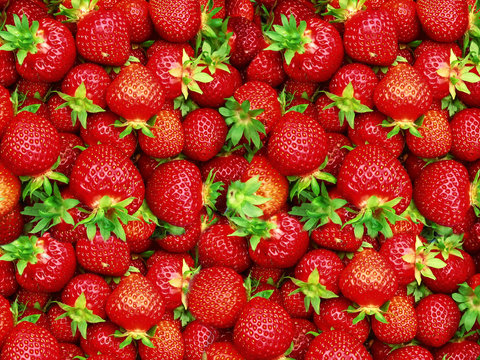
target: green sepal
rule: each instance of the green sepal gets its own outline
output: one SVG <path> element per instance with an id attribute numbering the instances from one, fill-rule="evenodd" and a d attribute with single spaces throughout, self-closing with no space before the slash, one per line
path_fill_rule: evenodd
<path id="1" fill-rule="evenodd" d="M 3 44 L 0 48 L 0 50 L 9 51 L 17 51 L 16 55 L 18 64 L 22 65 L 25 59 L 28 54 L 36 54 L 38 50 L 37 46 L 45 41 L 43 36 L 36 36 L 39 29 L 39 21 L 33 21 L 30 27 L 27 17 L 23 14 L 21 20 L 17 14 L 13 14 L 14 21 L 14 25 L 5 25 L 6 30 L 0 31 L 0 36 L 3 40 Z"/>
<path id="2" fill-rule="evenodd" d="M 322 15 L 331 15 L 335 19 L 330 22 L 337 23 L 342 23 L 352 16 L 357 12 L 365 9 L 364 2 L 365 4 L 366 0 L 339 0 L 339 8 L 336 8 L 329 4 L 327 4 L 327 11 Z"/>
<path id="3" fill-rule="evenodd" d="M 414 299 L 415 299 L 415 303 L 417 303 L 422 299 L 431 294 L 432 294 L 431 290 L 430 290 L 423 284 L 418 285 L 417 281 L 413 281 L 407 285 L 407 295 L 413 295 Z"/>
<path id="4" fill-rule="evenodd" d="M 353 319 L 352 324 L 354 325 L 361 321 L 361 320 L 365 319 L 366 315 L 373 316 L 380 322 L 387 324 L 388 323 L 383 314 L 387 313 L 390 302 L 388 301 L 379 308 L 370 308 L 350 306 L 347 308 L 347 312 L 352 313 L 359 313 L 359 315 Z"/>
<path id="5" fill-rule="evenodd" d="M 76 23 L 87 13 L 98 9 L 97 4 L 98 0 L 72 0 L 71 3 L 72 7 L 70 8 L 65 7 L 61 2 L 58 8 L 59 12 L 55 13 L 56 16 L 63 15 L 67 18 L 63 21 L 66 22 Z"/>
<path id="6" fill-rule="evenodd" d="M 185 99 L 186 98 L 182 95 L 174 99 L 174 109 L 177 109 L 181 111 L 182 117 L 184 117 L 189 113 L 196 109 L 200 108 L 193 100 L 189 98 Z"/>
<path id="7" fill-rule="evenodd" d="M 457 98 L 453 99 L 450 94 L 441 100 L 441 107 L 442 109 L 446 109 L 448 112 L 450 117 L 452 117 L 458 112 L 462 110 L 467 108 L 467 106 Z"/>
<path id="8" fill-rule="evenodd" d="M 218 182 L 214 182 L 215 175 L 212 169 L 208 174 L 207 178 L 203 184 L 202 189 L 202 195 L 203 203 L 206 209 L 207 215 L 210 221 L 213 217 L 214 211 L 216 211 L 216 202 L 217 198 L 221 195 L 221 192 L 224 188 L 224 183 L 219 181 Z"/>
<path id="9" fill-rule="evenodd" d="M 466 331 L 470 331 L 477 322 L 480 321 L 480 288 L 478 285 L 474 290 L 465 282 L 459 285 L 457 293 L 452 294 L 452 298 L 456 301 L 460 311 L 464 313 L 463 314 L 459 324 L 465 327 Z"/>
<path id="10" fill-rule="evenodd" d="M 179 306 L 173 310 L 175 320 L 180 320 L 182 327 L 184 327 L 189 323 L 195 320 L 194 316 L 183 306 Z"/>
<path id="11" fill-rule="evenodd" d="M 18 238 L 12 242 L 4 245 L 0 247 L 4 253 L 0 258 L 0 260 L 5 261 L 17 261 L 16 266 L 19 275 L 22 275 L 25 269 L 28 264 L 36 264 L 38 260 L 37 256 L 44 252 L 43 248 L 35 246 L 39 237 L 33 236 L 23 236 L 23 235 Z"/>
<path id="12" fill-rule="evenodd" d="M 113 336 L 118 338 L 125 337 L 125 340 L 120 344 L 119 348 L 122 349 L 131 344 L 133 340 L 140 341 L 147 347 L 154 348 L 152 341 L 150 340 L 155 334 L 157 326 L 154 326 L 145 333 L 131 332 L 126 332 L 124 329 L 116 330 Z"/>
<path id="13" fill-rule="evenodd" d="M 269 238 L 271 230 L 276 229 L 276 224 L 272 222 L 263 220 L 258 218 L 248 219 L 240 217 L 233 217 L 229 219 L 236 227 L 236 231 L 228 236 L 236 236 L 245 237 L 250 236 L 249 241 L 251 247 L 254 252 L 262 238 Z"/>
<path id="14" fill-rule="evenodd" d="M 474 180 L 471 184 L 470 194 L 471 202 L 472 205 L 476 216 L 480 218 L 480 169 L 476 174 Z"/>
<path id="15" fill-rule="evenodd" d="M 257 206 L 268 202 L 270 199 L 256 194 L 260 187 L 261 183 L 258 175 L 247 180 L 246 182 L 236 181 L 230 184 L 227 193 L 227 209 L 225 213 L 226 217 L 231 217 L 238 216 L 245 219 L 248 218 L 256 218 L 263 215 L 263 211 Z"/>

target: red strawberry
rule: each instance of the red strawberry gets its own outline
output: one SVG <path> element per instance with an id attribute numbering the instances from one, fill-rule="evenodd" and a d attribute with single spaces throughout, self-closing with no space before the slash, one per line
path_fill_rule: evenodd
<path id="1" fill-rule="evenodd" d="M 125 16 L 130 26 L 131 34 L 131 43 L 141 43 L 152 37 L 153 33 L 153 25 L 149 15 L 149 5 L 147 1 L 143 0 L 119 0 L 112 8 L 119 11 Z"/>
<path id="2" fill-rule="evenodd" d="M 188 307 L 195 319 L 199 320 L 205 324 L 221 328 L 229 328 L 236 324 L 239 315 L 247 301 L 247 297 L 242 278 L 234 270 L 224 267 L 211 267 L 200 271 L 192 280 L 187 297 Z"/>
<path id="3" fill-rule="evenodd" d="M 15 59 L 15 55 L 10 51 L 0 50 L 0 85 L 6 87 L 10 86 L 16 82 L 19 76 L 16 70 Z"/>
<path id="4" fill-rule="evenodd" d="M 194 219 L 192 223 L 188 225 L 183 228 L 179 228 L 174 226 L 167 226 L 167 233 L 164 235 L 154 237 L 154 241 L 158 244 L 160 248 L 170 252 L 179 253 L 190 251 L 196 244 L 199 238 L 202 231 L 202 222 L 199 215 L 199 218 Z"/>
<path id="5" fill-rule="evenodd" d="M 465 109 L 455 114 L 450 124 L 452 132 L 452 143 L 451 154 L 460 160 L 473 162 L 480 159 L 480 146 L 478 139 L 480 136 L 480 110 L 475 108 L 471 108 L 469 109 Z"/>
<path id="6" fill-rule="evenodd" d="M 55 171 L 70 177 L 74 164 L 81 151 L 78 147 L 84 146 L 84 144 L 81 138 L 76 135 L 68 133 L 59 133 L 60 143 L 61 148 L 60 153 L 60 162 L 55 169 Z"/>
<path id="7" fill-rule="evenodd" d="M 202 355 L 208 346 L 215 342 L 219 340 L 220 334 L 219 330 L 212 326 L 206 325 L 197 320 L 192 321 L 185 328 L 182 334 L 184 339 L 185 345 L 185 353 L 184 360 L 202 360 Z"/>
<path id="8" fill-rule="evenodd" d="M 253 60 L 258 53 L 266 47 L 266 44 L 263 33 L 260 27 L 253 22 L 242 17 L 233 17 L 228 20 L 227 33 L 231 32 L 232 34 L 228 41 L 228 45 L 230 46 L 230 63 L 237 68 L 244 68 Z"/>
<path id="9" fill-rule="evenodd" d="M 10 93 L 7 89 L 0 85 L 0 140 L 3 135 L 5 131 L 12 121 L 14 115 L 12 103 L 10 99 Z M 0 54 L 4 51 L 0 51 Z"/>
<path id="10" fill-rule="evenodd" d="M 434 360 L 432 353 L 425 348 L 417 345 L 407 345 L 409 346 L 402 347 L 394 350 L 388 354 L 386 360 L 408 360 L 412 359 L 423 360 Z"/>
<path id="11" fill-rule="evenodd" d="M 21 188 L 19 178 L 13 174 L 10 170 L 1 163 L 0 164 L 0 197 L 2 200 L 0 204 L 0 217 L 4 218 L 3 217 L 12 212 L 15 207 L 18 203 L 20 198 L 20 194 Z"/>
<path id="12" fill-rule="evenodd" d="M 439 360 L 446 358 L 451 360 L 472 359 L 477 359 L 480 355 L 480 345 L 477 343 L 472 341 L 464 340 L 465 341 L 454 342 L 448 343 L 441 348 L 436 351 L 434 359 Z"/>
<path id="13" fill-rule="evenodd" d="M 57 340 L 61 342 L 68 342 L 75 343 L 79 341 L 80 333 L 76 326 L 72 328 L 72 319 L 67 316 L 62 316 L 67 314 L 65 312 L 58 304 L 55 304 L 51 307 L 50 307 L 47 313 L 48 324 L 48 328 L 52 334 Z"/>
<path id="14" fill-rule="evenodd" d="M 0 349 L 2 348 L 5 340 L 14 328 L 14 321 L 12 313 L 10 309 L 10 304 L 8 300 L 4 297 L 0 295 L 0 320 L 1 318 L 0 325 Z"/>
<path id="15" fill-rule="evenodd" d="M 284 83 L 286 76 L 283 66 L 283 60 L 281 55 L 279 52 L 268 50 L 261 50 L 249 64 L 246 71 L 246 81 L 261 81 L 266 83 L 273 87 L 276 87 Z"/>
<path id="16" fill-rule="evenodd" d="M 139 346 L 138 351 L 142 360 L 152 360 L 156 359 L 173 360 L 181 360 L 184 358 L 185 348 L 183 338 L 181 333 L 174 322 L 166 320 L 167 321 L 161 321 L 156 324 L 156 328 L 152 340 L 153 348 L 140 343 Z"/>
<path id="17" fill-rule="evenodd" d="M 305 356 L 305 360 L 338 360 L 342 359 L 361 360 L 371 360 L 372 358 L 364 346 L 355 338 L 347 332 L 339 330 L 332 330 L 323 332 L 313 340 Z"/>
<path id="18" fill-rule="evenodd" d="M 397 28 L 398 39 L 400 43 L 408 43 L 419 38 L 421 28 L 420 26 L 420 22 L 417 15 L 416 3 L 412 0 L 388 0 L 383 3 L 380 8 L 385 9 L 390 15 L 396 24 Z"/>
<path id="19" fill-rule="evenodd" d="M 15 274 L 15 268 L 13 263 L 8 261 L 4 261 L 0 260 L 0 296 L 8 297 L 16 293 L 18 289 L 18 285 Z"/>
<path id="20" fill-rule="evenodd" d="M 61 349 L 61 354 L 64 356 L 60 358 L 63 360 L 74 360 L 76 356 L 83 356 L 84 354 L 80 347 L 74 344 L 68 343 L 59 343 L 60 351 Z"/>
<path id="21" fill-rule="evenodd" d="M 231 342 L 222 342 L 218 341 L 220 342 L 215 342 L 208 346 L 202 356 L 207 359 L 227 358 L 230 360 L 243 360 L 245 359 L 238 351 Z"/>
<path id="22" fill-rule="evenodd" d="M 272 359 L 283 354 L 289 346 L 293 338 L 294 334 L 293 322 L 287 312 L 280 306 L 267 299 L 259 297 L 253 297 L 246 305 L 242 311 L 239 318 L 234 327 L 234 344 L 243 356 L 249 359 L 256 359 L 260 360 Z"/>

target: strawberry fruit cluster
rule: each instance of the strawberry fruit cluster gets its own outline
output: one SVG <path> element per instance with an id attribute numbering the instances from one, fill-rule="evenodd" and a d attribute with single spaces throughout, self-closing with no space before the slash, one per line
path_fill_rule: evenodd
<path id="1" fill-rule="evenodd" d="M 225 360 L 441 360 L 476 360 L 480 353 L 480 1 L 465 0 L 0 0 L 0 345 L 0 360 Z"/>

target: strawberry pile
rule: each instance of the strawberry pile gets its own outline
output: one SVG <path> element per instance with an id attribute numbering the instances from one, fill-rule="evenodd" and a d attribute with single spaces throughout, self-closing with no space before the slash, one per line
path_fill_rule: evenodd
<path id="1" fill-rule="evenodd" d="M 0 360 L 225 360 L 412 360 L 476 360 L 480 353 L 480 2 L 467 0 L 0 0 L 0 309 Z"/>

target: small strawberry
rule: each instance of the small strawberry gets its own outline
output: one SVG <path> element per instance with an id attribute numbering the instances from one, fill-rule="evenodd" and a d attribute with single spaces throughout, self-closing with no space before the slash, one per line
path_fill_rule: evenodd
<path id="1" fill-rule="evenodd" d="M 313 340 L 305 356 L 305 360 L 338 360 L 342 359 L 361 360 L 371 360 L 372 358 L 366 349 L 355 337 L 344 331 L 340 330 L 324 331 Z"/>
<path id="2" fill-rule="evenodd" d="M 139 344 L 138 351 L 142 360 L 152 360 L 156 359 L 173 360 L 180 360 L 184 359 L 185 348 L 182 334 L 176 325 L 175 322 L 166 320 L 167 321 L 159 321 L 156 325 L 155 332 L 152 339 L 153 348 L 145 345 L 142 343 Z"/>
<path id="3" fill-rule="evenodd" d="M 10 309 L 10 304 L 8 300 L 4 297 L 0 295 L 0 320 L 1 318 L 0 325 L 0 349 L 2 348 L 5 340 L 14 328 L 14 319 L 12 313 Z"/>
<path id="4" fill-rule="evenodd" d="M 0 140 L 3 135 L 7 127 L 9 126 L 13 119 L 14 111 L 12 103 L 10 99 L 10 92 L 4 87 L 0 85 Z M 0 53 L 1 54 L 2 50 Z"/>
<path id="5" fill-rule="evenodd" d="M 416 2 L 412 0 L 390 0 L 383 2 L 380 8 L 387 11 L 393 19 L 397 27 L 397 31 L 399 43 L 408 43 L 419 38 L 421 28 L 419 19 L 417 15 Z"/>
<path id="6" fill-rule="evenodd" d="M 451 154 L 455 156 L 459 160 L 472 162 L 480 159 L 480 145 L 477 140 L 480 136 L 480 110 L 475 108 L 468 108 L 470 109 L 465 109 L 455 114 L 450 123 L 452 134 L 452 143 Z"/>
<path id="7" fill-rule="evenodd" d="M 149 5 L 147 1 L 143 0 L 121 0 L 116 2 L 112 9 L 120 11 L 125 17 L 130 25 L 131 35 L 130 39 L 132 43 L 141 43 L 152 37 L 153 33 L 153 25 L 149 13 Z"/>
<path id="8" fill-rule="evenodd" d="M 408 360 L 412 359 L 423 360 L 434 360 L 432 353 L 424 347 L 416 345 L 409 345 L 396 349 L 390 352 L 386 358 L 386 360 Z"/>
<path id="9" fill-rule="evenodd" d="M 218 329 L 212 326 L 203 324 L 203 323 L 197 320 L 193 320 L 195 321 L 188 323 L 184 330 L 182 334 L 184 339 L 185 347 L 185 353 L 184 360 L 202 360 L 202 355 L 209 345 L 219 340 L 220 336 L 220 333 Z"/>

